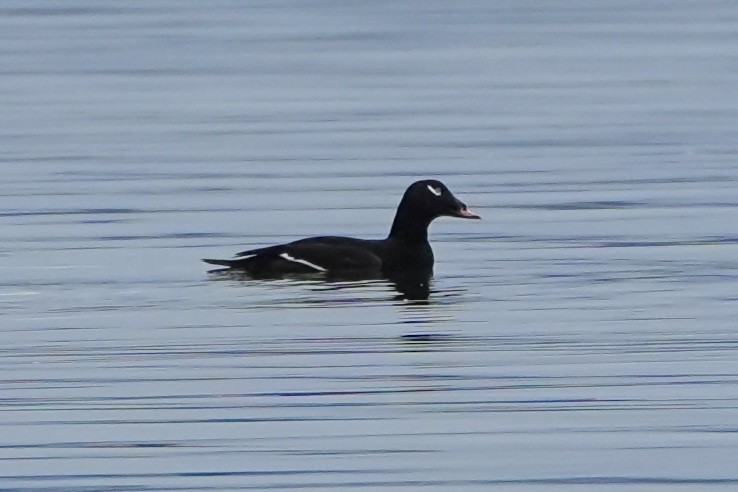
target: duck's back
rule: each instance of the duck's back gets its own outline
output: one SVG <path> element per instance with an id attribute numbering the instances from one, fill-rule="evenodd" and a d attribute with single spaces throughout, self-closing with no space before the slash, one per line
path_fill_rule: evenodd
<path id="1" fill-rule="evenodd" d="M 288 274 L 296 274 L 347 271 L 382 271 L 382 241 L 377 241 L 335 236 L 323 236 L 303 239 L 290 243 L 245 251 L 237 254 L 234 260 L 218 260 L 220 265 L 243 269 L 254 275 L 263 276 L 276 276 Z"/>

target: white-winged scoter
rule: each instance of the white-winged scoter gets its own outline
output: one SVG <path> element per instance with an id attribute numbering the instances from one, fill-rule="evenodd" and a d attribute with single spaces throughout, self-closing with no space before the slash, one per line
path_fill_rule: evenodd
<path id="1" fill-rule="evenodd" d="M 285 244 L 239 252 L 232 260 L 204 259 L 204 262 L 243 271 L 254 276 L 267 277 L 294 274 L 316 273 L 337 274 L 353 272 L 369 272 L 389 274 L 410 270 L 431 270 L 435 259 L 426 233 L 432 220 L 442 216 L 476 219 L 481 217 L 470 212 L 466 205 L 455 197 L 444 184 L 436 180 L 423 180 L 414 183 L 408 187 L 399 205 L 388 238 L 379 240 L 369 240 L 346 237 L 330 236 L 312 237 Z"/>

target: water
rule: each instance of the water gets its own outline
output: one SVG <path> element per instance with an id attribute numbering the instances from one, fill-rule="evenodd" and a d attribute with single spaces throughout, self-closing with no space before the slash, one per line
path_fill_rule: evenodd
<path id="1" fill-rule="evenodd" d="M 346 490 L 735 490 L 738 439 L 738 330 L 737 138 L 738 6 L 732 2 L 440 2 L 126 2 L 115 6 L 92 1 L 27 3 L 19 0 L 0 5 L 1 140 L 0 233 L 0 410 L 0 488 L 18 490 Z M 388 282 L 247 281 L 210 276 L 199 260 L 320 233 L 382 238 L 405 186 L 419 177 L 438 177 L 485 219 L 481 222 L 441 219 L 430 229 L 437 262 L 428 303 L 402 301 Z"/>

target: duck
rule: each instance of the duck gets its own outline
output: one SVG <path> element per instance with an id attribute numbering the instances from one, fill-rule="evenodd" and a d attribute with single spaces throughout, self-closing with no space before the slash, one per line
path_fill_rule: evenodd
<path id="1" fill-rule="evenodd" d="M 428 229 L 432 221 L 440 217 L 453 217 L 467 219 L 482 219 L 479 215 L 472 213 L 465 203 L 456 198 L 446 185 L 437 180 L 428 179 L 414 182 L 406 190 L 399 204 L 388 236 L 383 239 L 365 239 L 337 236 L 318 236 L 297 240 L 293 242 L 243 251 L 237 254 L 231 259 L 202 259 L 206 263 L 245 273 L 255 277 L 280 277 L 288 275 L 310 274 L 333 275 L 364 274 L 394 276 L 409 271 L 433 272 L 434 256 L 428 238 Z"/>

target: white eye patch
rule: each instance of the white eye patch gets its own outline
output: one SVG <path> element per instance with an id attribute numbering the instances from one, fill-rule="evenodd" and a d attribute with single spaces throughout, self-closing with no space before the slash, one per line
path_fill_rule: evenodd
<path id="1" fill-rule="evenodd" d="M 436 196 L 441 196 L 442 192 L 443 191 L 439 188 L 433 187 L 433 186 L 429 184 L 427 187 L 431 193 L 432 193 Z"/>

